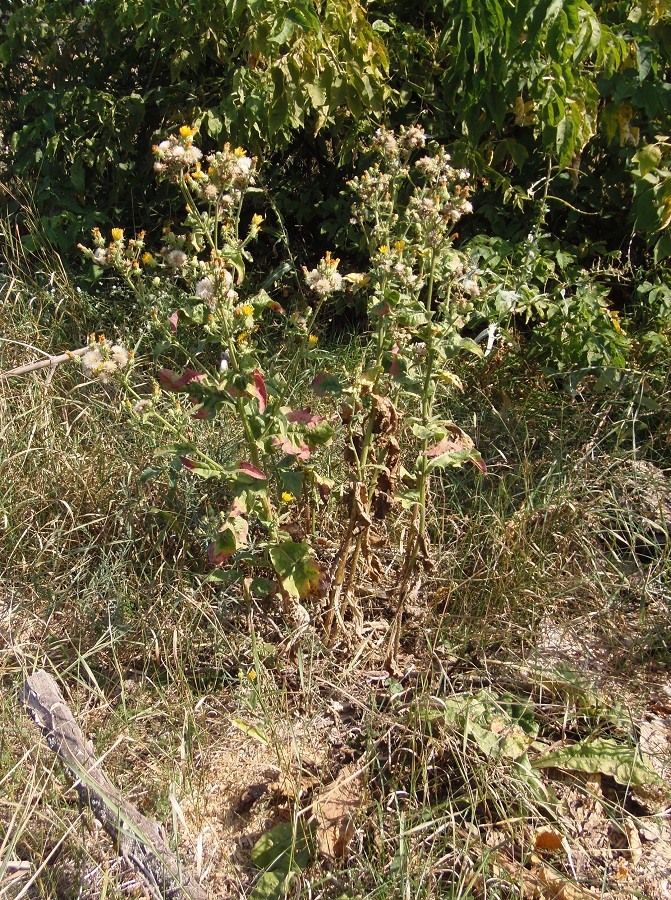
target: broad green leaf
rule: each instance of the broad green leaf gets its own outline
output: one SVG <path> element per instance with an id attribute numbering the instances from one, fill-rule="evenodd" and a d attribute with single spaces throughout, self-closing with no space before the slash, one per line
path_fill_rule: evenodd
<path id="1" fill-rule="evenodd" d="M 304 472 L 301 470 L 290 469 L 279 467 L 278 472 L 283 487 L 295 497 L 300 497 L 303 490 Z"/>
<path id="2" fill-rule="evenodd" d="M 577 131 L 570 107 L 567 107 L 565 117 L 557 124 L 556 139 L 556 144 L 560 166 L 564 168 L 570 164 L 576 149 L 577 143 Z"/>
<path id="3" fill-rule="evenodd" d="M 659 782 L 659 778 L 654 771 L 642 758 L 638 748 L 629 747 L 609 738 L 596 738 L 592 740 L 587 739 L 577 744 L 567 746 L 536 759 L 532 764 L 535 769 L 553 767 L 589 773 L 599 773 L 612 777 L 621 785 L 645 785 Z"/>
<path id="4" fill-rule="evenodd" d="M 287 18 L 306 31 L 311 31 L 321 35 L 321 26 L 318 18 L 309 7 L 308 3 L 302 3 L 290 6 L 286 12 Z"/>
<path id="5" fill-rule="evenodd" d="M 270 594 L 275 586 L 275 582 L 270 579 L 261 576 L 257 576 L 251 579 L 250 590 L 253 596 L 264 598 Z"/>
<path id="6" fill-rule="evenodd" d="M 300 822 L 295 829 L 292 822 L 282 822 L 261 836 L 250 852 L 251 858 L 253 863 L 257 868 L 285 872 L 304 868 L 309 860 L 309 849 L 307 843 L 307 837 Z"/>
<path id="7" fill-rule="evenodd" d="M 663 234 L 657 242 L 654 248 L 654 259 L 656 264 L 658 264 L 671 256 L 671 235 L 667 234 Z"/>
<path id="8" fill-rule="evenodd" d="M 320 109 L 326 105 L 326 92 L 319 79 L 305 84 L 305 88 L 312 104 L 315 109 Z"/>
<path id="9" fill-rule="evenodd" d="M 343 389 L 342 384 L 337 376 L 326 372 L 317 373 L 312 383 L 312 390 L 319 396 L 323 396 L 326 394 L 332 394 L 336 396 L 341 396 Z"/>
<path id="10" fill-rule="evenodd" d="M 286 873 L 281 871 L 268 871 L 261 875 L 249 896 L 249 900 L 282 900 L 285 896 L 285 889 Z"/>
<path id="11" fill-rule="evenodd" d="M 288 540 L 270 547 L 269 554 L 273 567 L 280 578 L 283 587 L 289 595 L 299 599 L 306 596 L 312 588 L 317 586 L 321 572 L 315 561 L 312 549 L 304 542 L 298 543 Z"/>
<path id="12" fill-rule="evenodd" d="M 659 167 L 662 159 L 662 153 L 660 147 L 656 144 L 648 144 L 643 147 L 634 155 L 633 160 L 638 164 L 640 175 L 643 177 L 653 170 Z"/>

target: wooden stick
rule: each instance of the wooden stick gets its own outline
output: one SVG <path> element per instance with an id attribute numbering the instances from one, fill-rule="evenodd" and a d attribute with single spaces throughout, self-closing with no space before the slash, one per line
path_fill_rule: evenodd
<path id="1" fill-rule="evenodd" d="M 0 374 L 0 379 L 6 379 L 15 376 L 26 374 L 30 372 L 49 367 L 54 368 L 61 363 L 73 358 L 82 356 L 88 351 L 89 347 L 87 346 L 72 351 L 68 351 L 57 356 L 50 356 L 46 359 L 17 367 Z"/>
<path id="2" fill-rule="evenodd" d="M 117 846 L 122 857 L 137 869 L 156 897 L 166 900 L 207 900 L 207 892 L 192 875 L 185 871 L 165 840 L 156 821 L 146 817 L 124 798 L 106 776 L 99 762 L 86 742 L 55 681 L 42 669 L 27 679 L 23 687 L 22 700 L 31 713 L 38 727 L 45 736 L 50 749 L 56 753 L 75 778 L 75 786 L 81 802 L 89 806 Z"/>

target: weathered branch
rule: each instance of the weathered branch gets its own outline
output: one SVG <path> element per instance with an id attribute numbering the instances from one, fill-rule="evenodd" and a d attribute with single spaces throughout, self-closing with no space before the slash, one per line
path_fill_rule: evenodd
<path id="1" fill-rule="evenodd" d="M 121 855 L 138 870 L 157 896 L 170 900 L 206 900 L 207 892 L 193 877 L 183 870 L 179 861 L 164 839 L 157 822 L 144 816 L 131 804 L 126 801 L 107 777 L 95 756 L 87 746 L 82 733 L 53 679 L 42 669 L 27 679 L 23 687 L 22 698 L 45 737 L 50 748 L 58 755 L 75 779 L 75 786 L 81 801 L 89 806 L 117 846 Z"/>
<path id="2" fill-rule="evenodd" d="M 75 357 L 83 356 L 89 348 L 87 346 L 55 356 L 50 356 L 46 359 L 16 367 L 5 372 L 0 372 L 0 380 L 9 378 L 15 376 L 26 374 L 30 372 L 49 367 L 54 368 L 59 364 Z"/>

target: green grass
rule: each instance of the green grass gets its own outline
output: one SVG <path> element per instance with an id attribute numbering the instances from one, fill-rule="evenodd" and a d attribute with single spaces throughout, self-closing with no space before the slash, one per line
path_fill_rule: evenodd
<path id="1" fill-rule="evenodd" d="M 281 822 L 310 820 L 312 804 L 345 766 L 364 771 L 348 859 L 328 861 L 315 852 L 289 886 L 293 896 L 333 898 L 523 898 L 553 877 L 593 888 L 592 896 L 616 897 L 615 852 L 598 849 L 630 826 L 653 827 L 656 801 L 604 775 L 598 783 L 577 772 L 534 769 L 532 762 L 551 747 L 602 737 L 635 747 L 649 696 L 663 683 L 671 652 L 668 546 L 652 546 L 644 519 L 623 493 L 638 458 L 668 466 L 668 380 L 652 371 L 658 407 L 647 409 L 635 387 L 575 398 L 558 392 L 511 354 L 463 367 L 464 397 L 451 398 L 450 416 L 476 435 L 489 472 L 451 471 L 435 481 L 431 532 L 435 570 L 405 614 L 398 679 L 381 675 L 393 605 L 382 589 L 363 595 L 364 633 L 330 650 L 323 645 L 317 600 L 310 608 L 313 625 L 290 655 L 291 631 L 275 601 L 245 601 L 238 590 L 209 585 L 204 553 L 213 528 L 210 509 L 223 499 L 183 475 L 172 485 L 166 472 L 141 480 L 168 435 L 143 427 L 127 413 L 117 389 L 83 384 L 75 363 L 0 382 L 0 711 L 0 894 L 49 898 L 128 897 L 136 881 L 75 801 L 75 794 L 17 700 L 26 675 L 42 666 L 59 680 L 72 709 L 113 780 L 144 813 L 161 819 L 190 866 L 199 863 L 214 896 L 251 896 L 259 873 L 250 850 L 262 835 Z M 19 248 L 13 244 L 0 290 L 0 307 L 7 323 L 0 346 L 0 371 L 33 358 L 26 344 L 57 353 L 81 339 L 77 293 L 55 260 L 41 256 L 40 272 L 56 272 L 54 294 L 44 274 L 30 284 Z M 218 458 L 234 458 L 238 436 L 222 422 L 195 427 L 170 400 L 163 413 Z M 544 826 L 564 838 L 563 850 L 536 851 L 533 836 Z M 594 841 L 574 826 L 577 804 L 593 804 Z M 333 498 L 319 523 L 320 535 L 337 534 L 340 510 Z M 495 736 L 516 735 L 527 750 L 516 757 L 490 744 Z M 149 391 L 153 364 L 140 353 L 136 381 Z M 391 562 L 402 535 L 390 526 L 385 561 Z M 346 367 L 356 362 L 356 343 L 339 350 Z M 332 472 L 343 471 L 337 440 L 330 451 Z M 642 873 L 628 887 L 648 897 Z M 240 798 L 255 785 L 261 793 L 247 806 Z M 473 720 L 467 710 L 476 702 L 483 708 Z M 654 872 L 645 846 L 643 871 Z"/>

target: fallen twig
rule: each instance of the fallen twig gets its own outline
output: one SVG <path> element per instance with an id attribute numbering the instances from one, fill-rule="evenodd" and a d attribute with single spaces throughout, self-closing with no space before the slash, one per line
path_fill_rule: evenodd
<path id="1" fill-rule="evenodd" d="M 98 760 L 86 744 L 82 733 L 53 679 L 43 670 L 39 670 L 25 681 L 22 697 L 37 725 L 46 737 L 48 745 L 60 758 L 76 779 L 75 786 L 82 803 L 88 805 L 116 844 L 122 857 L 139 871 L 156 896 L 169 900 L 181 900 L 185 897 L 195 900 L 206 900 L 207 892 L 193 876 L 183 870 L 179 860 L 167 845 L 157 822 L 144 816 L 131 804 L 125 800 L 104 773 Z"/>
<path id="2" fill-rule="evenodd" d="M 0 380 L 29 373 L 38 370 L 45 368 L 54 368 L 61 363 L 65 362 L 72 358 L 82 356 L 88 351 L 89 347 L 87 346 L 71 351 L 66 351 L 65 353 L 55 356 L 49 356 L 48 358 L 35 362 L 16 367 L 5 372 L 0 372 Z"/>

